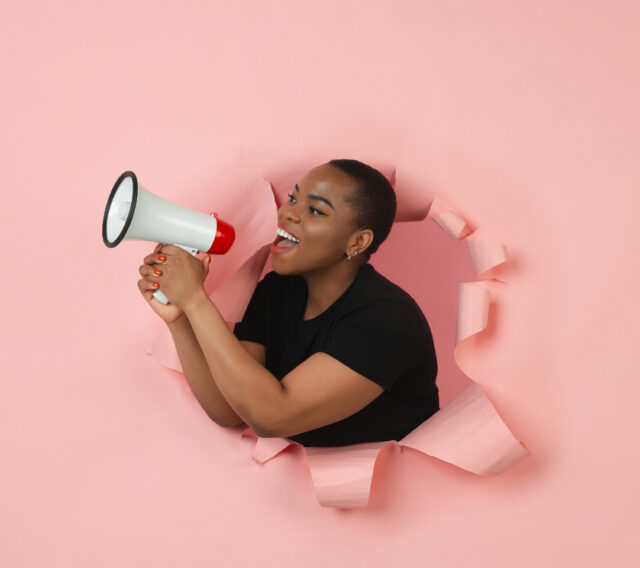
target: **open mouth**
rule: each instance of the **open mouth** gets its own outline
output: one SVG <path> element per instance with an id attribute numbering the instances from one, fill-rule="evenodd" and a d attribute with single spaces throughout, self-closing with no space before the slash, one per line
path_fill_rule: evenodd
<path id="1" fill-rule="evenodd" d="M 282 249 L 286 248 L 290 248 L 295 246 L 301 242 L 297 238 L 290 234 L 286 231 L 278 227 L 277 232 L 277 236 L 274 242 L 275 246 Z"/>

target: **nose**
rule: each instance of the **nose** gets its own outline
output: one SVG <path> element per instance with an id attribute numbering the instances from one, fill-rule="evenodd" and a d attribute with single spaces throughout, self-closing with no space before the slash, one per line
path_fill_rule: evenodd
<path id="1" fill-rule="evenodd" d="M 300 218 L 297 207 L 297 203 L 292 203 L 288 202 L 283 204 L 279 209 L 278 214 L 279 219 L 283 220 L 287 220 L 295 223 L 299 222 Z"/>

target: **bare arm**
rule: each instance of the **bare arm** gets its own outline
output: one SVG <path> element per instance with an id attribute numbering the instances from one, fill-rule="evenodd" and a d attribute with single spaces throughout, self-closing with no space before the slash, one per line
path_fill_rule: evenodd
<path id="1" fill-rule="evenodd" d="M 261 437 L 289 436 L 317 428 L 350 416 L 367 405 L 382 393 L 382 387 L 325 353 L 315 353 L 279 381 L 265 366 L 264 346 L 249 342 L 240 342 L 229 328 L 201 285 L 207 274 L 200 261 L 175 245 L 167 245 L 161 248 L 162 255 L 149 255 L 140 271 L 145 279 L 139 282 L 139 289 L 152 298 L 152 283 L 157 281 L 171 302 L 170 307 L 182 310 L 180 316 L 186 316 L 187 321 L 171 316 L 171 331 L 185 374 L 194 394 L 209 416 L 219 424 L 226 426 L 239 424 L 243 420 Z M 154 299 L 150 300 L 157 312 L 161 303 Z"/>
<path id="2" fill-rule="evenodd" d="M 207 415 L 220 426 L 235 426 L 243 423 L 242 419 L 236 414 L 220 392 L 212 375 L 200 345 L 183 310 L 174 304 L 162 304 L 152 296 L 155 290 L 154 283 L 162 273 L 163 265 L 155 263 L 162 245 L 158 244 L 155 248 L 154 253 L 146 256 L 143 265 L 139 267 L 139 272 L 144 278 L 138 281 L 138 288 L 150 306 L 167 324 L 175 345 L 187 381 L 192 392 Z M 264 367 L 266 358 L 265 347 L 255 342 L 240 342 L 245 350 L 258 363 Z M 202 260 L 203 282 L 208 273 L 210 256 Z"/>
<path id="3" fill-rule="evenodd" d="M 206 360 L 188 319 L 184 314 L 175 321 L 168 324 L 184 373 L 191 390 L 203 409 L 210 418 L 218 424 L 225 427 L 235 426 L 243 423 L 242 419 L 238 416 L 220 392 L 212 375 Z M 264 346 L 249 342 L 241 342 L 250 355 L 263 366 L 265 357 Z"/>
<path id="4" fill-rule="evenodd" d="M 350 416 L 382 394 L 383 388 L 325 353 L 316 353 L 293 370 L 280 381 L 251 355 L 245 347 L 229 329 L 212 301 L 202 292 L 195 296 L 190 304 L 184 306 L 184 311 L 189 319 L 193 333 L 201 346 L 205 362 L 200 364 L 208 365 L 219 389 L 237 416 L 242 418 L 261 437 L 290 436 L 326 425 Z"/>

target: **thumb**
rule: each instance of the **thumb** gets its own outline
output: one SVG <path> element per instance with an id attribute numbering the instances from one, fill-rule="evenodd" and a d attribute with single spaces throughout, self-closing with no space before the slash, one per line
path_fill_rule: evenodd
<path id="1" fill-rule="evenodd" d="M 211 259 L 211 255 L 207 255 L 204 260 L 204 268 L 205 276 L 208 274 L 210 266 Z"/>

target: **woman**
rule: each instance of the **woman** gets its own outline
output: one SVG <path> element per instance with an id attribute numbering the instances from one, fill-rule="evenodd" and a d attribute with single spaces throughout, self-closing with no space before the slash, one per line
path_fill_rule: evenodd
<path id="1" fill-rule="evenodd" d="M 246 423 L 261 437 L 286 437 L 307 446 L 335 446 L 402 438 L 438 410 L 437 363 L 430 327 L 417 304 L 407 293 L 378 273 L 367 261 L 391 230 L 396 208 L 394 189 L 380 172 L 354 160 L 335 160 L 312 169 L 300 182 L 278 212 L 278 234 L 271 248 L 273 269 L 257 285 L 242 321 L 231 332 L 203 288 L 209 265 L 209 256 L 201 261 L 174 245 L 158 246 L 140 268 L 139 289 L 152 308 L 168 325 L 189 385 L 205 412 L 217 423 L 225 427 Z M 156 301 L 151 295 L 158 285 L 171 302 L 167 306 Z"/>

